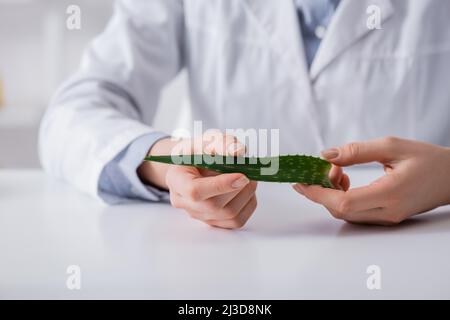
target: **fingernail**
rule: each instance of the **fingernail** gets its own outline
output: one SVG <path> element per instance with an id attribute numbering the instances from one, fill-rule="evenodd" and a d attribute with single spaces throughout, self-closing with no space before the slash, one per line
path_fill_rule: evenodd
<path id="1" fill-rule="evenodd" d="M 301 185 L 303 184 L 298 184 L 297 187 L 298 192 L 302 194 L 303 195 L 305 195 L 305 186 Z"/>
<path id="2" fill-rule="evenodd" d="M 232 183 L 232 187 L 235 189 L 239 189 L 245 186 L 250 182 L 248 178 L 244 176 L 238 179 Z"/>
<path id="3" fill-rule="evenodd" d="M 298 184 L 294 184 L 296 185 L 293 185 L 293 188 L 298 192 L 303 195 L 304 195 L 304 193 L 302 185 Z"/>
<path id="4" fill-rule="evenodd" d="M 332 160 L 338 157 L 339 155 L 339 150 L 336 148 L 332 148 L 322 151 L 321 153 L 324 158 L 328 160 Z"/>

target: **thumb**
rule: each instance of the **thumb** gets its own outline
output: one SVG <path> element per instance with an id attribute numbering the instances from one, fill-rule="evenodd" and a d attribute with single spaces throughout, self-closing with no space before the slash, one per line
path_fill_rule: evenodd
<path id="1" fill-rule="evenodd" d="M 346 166 L 374 162 L 379 162 L 385 164 L 394 160 L 402 153 L 400 139 L 394 138 L 382 138 L 384 139 L 379 139 L 362 142 L 355 142 L 339 147 L 326 150 L 321 153 L 323 158 L 339 166 Z"/>
<path id="2" fill-rule="evenodd" d="M 207 199 L 224 194 L 243 189 L 250 181 L 245 175 L 234 173 L 230 174 L 221 174 L 221 175 L 198 178 L 194 180 L 191 187 L 197 191 L 198 199 L 203 200 Z"/>

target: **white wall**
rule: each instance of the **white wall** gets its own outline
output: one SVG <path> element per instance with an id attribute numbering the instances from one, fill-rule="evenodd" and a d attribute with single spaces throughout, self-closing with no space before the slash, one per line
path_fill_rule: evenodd
<path id="1" fill-rule="evenodd" d="M 4 92 L 7 106 L 0 112 L 0 125 L 5 126 L 35 125 L 47 103 L 52 92 L 61 81 L 76 68 L 82 50 L 91 37 L 102 30 L 111 13 L 112 0 L 79 1 L 49 0 L 0 0 L 0 76 L 4 85 Z M 69 31 L 66 27 L 66 9 L 69 4 L 79 4 L 82 9 L 82 31 Z"/>
<path id="2" fill-rule="evenodd" d="M 0 167 L 13 166 L 23 157 L 23 153 L 32 154 L 36 160 L 34 144 L 37 126 L 51 95 L 55 88 L 77 68 L 83 50 L 92 38 L 103 30 L 112 12 L 113 0 L 0 0 L 0 77 L 3 83 L 6 105 L 0 109 L 0 150 L 7 143 L 10 160 L 0 159 Z M 164 92 L 160 108 L 154 125 L 159 129 L 169 131 L 174 128 L 177 122 L 173 120 L 173 115 L 180 114 L 180 108 L 186 95 L 186 77 L 183 75 L 178 79 Z M 82 14 L 82 30 L 67 30 L 66 25 L 67 16 L 66 11 L 68 6 L 74 4 L 80 6 Z M 11 141 L 4 141 L 15 136 L 15 130 L 25 140 L 29 135 L 29 141 L 23 145 L 32 145 L 34 150 L 23 150 L 19 147 L 11 149 Z M 2 134 L 6 129 L 8 134 Z"/>

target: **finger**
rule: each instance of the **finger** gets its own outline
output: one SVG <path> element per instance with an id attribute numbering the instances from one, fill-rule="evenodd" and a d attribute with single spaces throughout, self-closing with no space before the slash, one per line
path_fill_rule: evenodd
<path id="1" fill-rule="evenodd" d="M 242 211 L 245 205 L 249 202 L 251 198 L 255 196 L 256 188 L 257 188 L 257 184 L 256 182 L 252 182 L 248 185 L 225 205 L 223 209 L 224 209 L 225 214 L 228 213 L 228 219 L 232 218 L 238 214 Z M 235 213 L 235 214 L 233 217 L 233 213 Z"/>
<path id="2" fill-rule="evenodd" d="M 203 177 L 198 169 L 194 167 L 184 166 L 171 166 L 166 175 L 166 183 L 170 191 L 174 191 L 180 194 L 182 193 L 181 191 L 185 189 L 187 185 L 190 185 L 195 179 Z"/>
<path id="3" fill-rule="evenodd" d="M 386 196 L 390 191 L 386 184 L 380 183 L 376 183 L 368 186 L 352 189 L 346 192 L 338 190 L 329 189 L 318 186 L 313 186 L 295 185 L 294 189 L 312 201 L 334 210 L 339 217 L 354 212 L 363 211 L 375 208 L 384 207 L 386 203 Z"/>
<path id="4" fill-rule="evenodd" d="M 185 210 L 189 215 L 192 218 L 199 221 L 206 222 L 208 219 L 208 215 L 207 213 L 196 210 L 188 206 Z"/>
<path id="5" fill-rule="evenodd" d="M 244 155 L 245 153 L 245 145 L 239 142 L 235 136 L 223 134 L 220 130 L 209 130 L 201 137 L 203 140 L 203 152 L 209 154 L 213 154 L 233 156 Z"/>
<path id="6" fill-rule="evenodd" d="M 244 207 L 238 216 L 232 219 L 226 220 L 214 220 L 204 221 L 208 224 L 212 226 L 227 229 L 238 229 L 243 227 L 250 218 L 256 209 L 257 205 L 257 200 L 255 195 L 249 201 Z"/>
<path id="7" fill-rule="evenodd" d="M 174 169 L 169 179 L 168 177 L 169 184 L 169 188 L 173 189 L 184 197 L 194 201 L 202 201 L 212 197 L 243 189 L 250 181 L 245 175 L 237 173 L 229 174 L 223 174 L 215 176 L 203 177 L 200 175 L 199 171 L 194 168 L 188 167 L 180 167 L 180 169 Z"/>
<path id="8" fill-rule="evenodd" d="M 256 182 L 250 182 L 245 188 L 240 191 L 222 195 L 208 199 L 204 201 L 196 202 L 186 200 L 187 206 L 190 209 L 198 212 L 197 217 L 202 220 L 226 220 L 231 219 L 237 216 L 255 193 L 256 189 Z"/>
<path id="9" fill-rule="evenodd" d="M 171 155 L 204 154 L 217 154 L 233 156 L 240 156 L 245 154 L 246 150 L 245 145 L 238 141 L 237 137 L 230 135 L 225 135 L 219 130 L 209 130 L 204 134 L 193 139 L 182 139 L 174 146 L 172 148 Z"/>
<path id="10" fill-rule="evenodd" d="M 206 200 L 204 201 L 208 206 L 208 202 L 213 203 L 213 207 L 217 208 L 217 210 L 219 210 L 223 208 L 231 201 L 241 193 L 245 191 L 249 187 L 250 183 L 243 188 L 243 189 L 229 193 L 220 195 Z M 238 213 L 237 211 L 236 214 Z"/>
<path id="11" fill-rule="evenodd" d="M 232 198 L 236 197 L 239 191 L 234 192 L 201 201 L 193 201 L 189 199 L 185 198 L 184 199 L 185 206 L 195 213 L 195 218 L 203 221 L 208 220 L 223 220 L 230 219 L 234 217 L 239 214 L 239 211 L 233 212 L 229 210 L 224 210 L 226 203 L 230 201 L 226 198 Z"/>
<path id="12" fill-rule="evenodd" d="M 185 202 L 183 198 L 177 193 L 173 191 L 174 192 L 170 192 L 169 197 L 170 195 L 170 202 L 173 207 L 178 209 L 185 208 Z"/>
<path id="13" fill-rule="evenodd" d="M 350 187 L 350 179 L 348 175 L 347 174 L 343 174 L 340 184 L 341 187 L 343 191 L 348 191 Z"/>
<path id="14" fill-rule="evenodd" d="M 365 224 L 385 226 L 390 226 L 398 224 L 403 221 L 402 216 L 397 213 L 393 213 L 387 208 L 375 208 L 365 211 L 352 213 L 347 216 L 344 220 L 348 222 L 360 224 Z"/>
<path id="15" fill-rule="evenodd" d="M 355 142 L 336 148 L 329 149 L 322 152 L 322 157 L 336 165 L 341 166 L 348 166 L 358 164 L 373 162 L 387 163 L 396 159 L 405 151 L 405 142 L 401 139 L 389 137 L 390 138 L 385 138 L 362 142 Z"/>
<path id="16" fill-rule="evenodd" d="M 239 202 L 243 202 L 241 207 L 238 207 L 233 204 L 232 209 L 233 207 L 236 214 L 241 210 L 243 205 L 248 202 L 248 200 L 256 191 L 257 186 L 257 182 L 251 180 L 250 183 L 246 185 L 243 189 L 229 193 L 217 196 L 206 200 L 205 202 L 212 202 L 218 209 L 229 207 L 225 209 L 231 209 L 230 205 L 232 201 L 234 203 Z"/>
<path id="17" fill-rule="evenodd" d="M 206 169 L 200 168 L 198 168 L 199 172 L 200 172 L 201 176 L 205 177 L 216 176 L 220 175 L 221 173 L 214 171 Z"/>
<path id="18" fill-rule="evenodd" d="M 226 135 L 224 144 L 225 148 L 220 154 L 231 156 L 244 156 L 246 152 L 246 148 L 244 144 L 243 144 L 234 136 L 230 135 Z"/>
<path id="19" fill-rule="evenodd" d="M 191 193 L 193 192 L 194 196 L 197 195 L 194 199 L 201 200 L 205 200 L 216 196 L 225 194 L 236 191 L 241 190 L 251 182 L 245 175 L 237 173 L 232 174 L 224 174 L 216 176 L 200 178 L 195 179 L 190 189 Z"/>
<path id="20" fill-rule="evenodd" d="M 335 188 L 341 189 L 341 181 L 343 177 L 343 171 L 341 167 L 333 165 L 331 169 L 329 174 L 329 178 Z"/>

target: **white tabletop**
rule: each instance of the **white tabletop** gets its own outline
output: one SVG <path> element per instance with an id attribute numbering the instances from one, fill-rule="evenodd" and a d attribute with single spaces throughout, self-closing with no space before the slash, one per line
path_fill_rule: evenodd
<path id="1" fill-rule="evenodd" d="M 259 207 L 248 225 L 242 231 L 230 231 L 211 228 L 189 218 L 184 213 L 165 204 L 138 203 L 130 205 L 107 207 L 78 192 L 68 185 L 48 178 L 40 171 L 3 171 L 0 176 L 0 298 L 114 298 L 229 299 L 377 298 L 450 298 L 450 211 L 448 207 L 424 215 L 395 228 L 356 226 L 332 219 L 324 209 L 303 199 L 293 191 L 289 185 L 261 184 L 258 191 Z M 81 267 L 81 290 L 70 290 L 66 287 L 67 269 L 71 264 Z M 381 290 L 369 290 L 365 282 L 369 276 L 365 271 L 370 264 L 381 267 Z M 350 171 L 351 178 L 359 185 L 380 174 L 379 170 L 361 170 Z"/>

